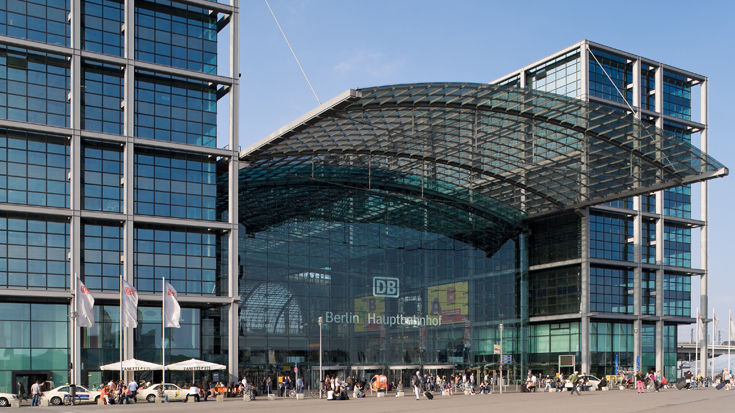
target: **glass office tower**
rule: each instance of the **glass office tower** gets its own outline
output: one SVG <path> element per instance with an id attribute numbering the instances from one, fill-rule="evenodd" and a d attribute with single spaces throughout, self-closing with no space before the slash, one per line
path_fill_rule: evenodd
<path id="1" fill-rule="evenodd" d="M 677 325 L 694 323 L 698 306 L 705 319 L 707 314 L 707 182 L 699 184 L 700 216 L 692 216 L 692 185 L 683 186 L 593 206 L 568 217 L 563 227 L 580 241 L 581 250 L 578 256 L 567 256 L 531 263 L 531 310 L 532 335 L 545 342 L 547 334 L 563 324 L 582 332 L 578 345 L 581 369 L 598 375 L 611 374 L 617 369 L 662 370 L 667 377 L 676 377 Z M 583 41 L 492 82 L 553 92 L 619 110 L 690 142 L 698 137 L 700 149 L 707 151 L 707 77 L 589 41 Z M 543 290 L 557 272 L 576 274 L 578 291 L 574 309 L 543 308 L 551 297 L 545 291 L 534 296 L 534 285 Z M 531 368 L 544 368 L 555 363 L 558 355 L 566 351 L 540 345 L 535 346 L 532 337 Z M 698 267 L 692 264 L 692 235 L 700 237 L 700 262 Z M 700 283 L 701 297 L 691 297 L 692 282 Z M 582 313 L 570 320 L 569 313 Z M 706 348 L 706 336 L 701 345 Z"/>
<path id="2" fill-rule="evenodd" d="M 33 380 L 91 385 L 114 377 L 100 371 L 99 366 L 119 360 L 121 339 L 119 302 L 120 276 L 139 290 L 138 328 L 123 332 L 123 356 L 161 363 L 161 294 L 163 277 L 179 291 L 182 308 L 181 328 L 167 331 L 167 362 L 197 358 L 228 364 L 237 344 L 228 343 L 233 298 L 238 293 L 229 286 L 227 247 L 231 234 L 237 232 L 236 216 L 217 215 L 217 200 L 232 198 L 237 189 L 217 186 L 217 177 L 237 169 L 238 131 L 237 115 L 238 89 L 238 2 L 194 0 L 0 0 L 0 8 L 0 290 L 0 391 L 12 392 L 19 380 L 28 388 Z M 91 328 L 72 329 L 74 276 L 82 280 L 95 297 L 96 325 Z"/>

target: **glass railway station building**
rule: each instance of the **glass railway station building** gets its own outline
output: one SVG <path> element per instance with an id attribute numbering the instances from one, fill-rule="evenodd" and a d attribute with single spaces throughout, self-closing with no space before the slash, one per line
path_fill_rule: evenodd
<path id="1" fill-rule="evenodd" d="M 121 275 L 139 291 L 138 328 L 122 331 L 124 357 L 161 363 L 161 278 L 166 278 L 178 290 L 182 311 L 181 328 L 167 331 L 166 362 L 198 358 L 226 364 L 220 382 L 245 375 L 251 380 L 297 372 L 312 386 L 319 375 L 320 327 L 324 372 L 335 374 L 386 374 L 399 381 L 408 368 L 447 374 L 459 371 L 498 373 L 501 322 L 504 352 L 513 358 L 503 371 L 518 379 L 529 369 L 542 374 L 556 373 L 560 355 L 574 355 L 576 369 L 600 375 L 619 369 L 657 368 L 674 377 L 677 325 L 692 323 L 691 283 L 700 282 L 699 307 L 707 314 L 707 180 L 727 175 L 727 169 L 707 154 L 707 78 L 585 40 L 489 84 L 455 83 L 395 85 L 349 90 L 246 149 L 239 151 L 238 5 L 199 0 L 68 0 L 64 2 L 0 0 L 0 391 L 15 391 L 13 383 L 38 379 L 92 385 L 118 376 L 99 367 L 120 360 L 119 288 Z M 95 295 L 96 325 L 90 329 L 71 327 L 75 273 Z M 701 263 L 693 268 L 690 245 L 700 236 Z M 185 382 L 190 372 L 170 372 L 170 381 Z M 692 194 L 701 197 L 699 216 L 692 216 Z M 138 378 L 160 379 L 160 373 L 135 373 Z M 217 137 L 228 136 L 227 147 L 217 147 Z M 225 40 L 229 50 L 218 54 L 217 43 Z"/>

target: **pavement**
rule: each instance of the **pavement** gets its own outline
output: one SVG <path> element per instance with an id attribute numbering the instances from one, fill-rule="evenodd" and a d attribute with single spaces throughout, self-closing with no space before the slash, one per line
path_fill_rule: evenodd
<path id="1" fill-rule="evenodd" d="M 640 394 L 630 390 L 623 391 L 615 390 L 603 392 L 584 392 L 579 396 L 568 393 L 514 393 L 466 396 L 462 395 L 446 396 L 436 395 L 432 401 L 423 396 L 417 402 L 414 395 L 406 393 L 406 397 L 371 397 L 341 401 L 328 401 L 324 399 L 285 399 L 269 400 L 262 398 L 252 402 L 245 402 L 240 398 L 230 398 L 222 402 L 211 401 L 203 402 L 156 404 L 141 402 L 135 404 L 102 406 L 94 405 L 42 407 L 50 413 L 91 413 L 101 411 L 112 413 L 132 412 L 141 413 L 173 413 L 200 412 L 205 409 L 215 410 L 219 413 L 240 413 L 244 410 L 267 413 L 280 413 L 284 411 L 297 411 L 301 413 L 323 413 L 325 409 L 343 411 L 348 409 L 350 413 L 427 412 L 445 413 L 451 409 L 498 409 L 517 412 L 544 411 L 565 412 L 572 411 L 602 413 L 662 412 L 666 413 L 716 411 L 731 411 L 735 401 L 735 391 L 716 390 L 712 387 L 699 390 L 682 390 L 670 389 Z M 21 408 L 25 410 L 31 406 L 24 404 Z"/>

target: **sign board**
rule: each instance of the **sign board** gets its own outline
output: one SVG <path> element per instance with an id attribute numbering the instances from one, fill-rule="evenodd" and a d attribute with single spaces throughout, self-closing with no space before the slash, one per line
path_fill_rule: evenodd
<path id="1" fill-rule="evenodd" d="M 511 364 L 512 362 L 512 355 L 508 354 L 509 355 L 502 355 L 501 365 L 502 364 Z"/>
<path id="2" fill-rule="evenodd" d="M 495 344 L 494 347 L 494 354 L 501 354 L 501 349 L 499 344 Z"/>
<path id="3" fill-rule="evenodd" d="M 558 357 L 558 361 L 559 367 L 575 367 L 576 363 L 576 356 L 574 355 L 559 355 Z"/>
<path id="4" fill-rule="evenodd" d="M 215 372 L 214 374 L 213 372 L 213 380 L 214 382 L 218 382 L 219 380 L 219 373 Z"/>

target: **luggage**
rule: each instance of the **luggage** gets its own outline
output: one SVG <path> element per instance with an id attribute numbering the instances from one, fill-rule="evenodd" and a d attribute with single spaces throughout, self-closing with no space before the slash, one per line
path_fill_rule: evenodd
<path id="1" fill-rule="evenodd" d="M 425 391 L 424 394 L 429 400 L 432 400 L 434 396 L 433 395 L 431 392 L 427 391 Z"/>
<path id="2" fill-rule="evenodd" d="M 726 384 L 725 382 L 722 382 L 716 386 L 716 388 L 717 390 L 721 390 Z"/>
<path id="3" fill-rule="evenodd" d="M 688 383 L 687 384 L 685 380 L 679 380 L 681 381 L 677 381 L 675 386 L 676 386 L 677 389 L 680 390 L 685 387 L 686 387 Z"/>

